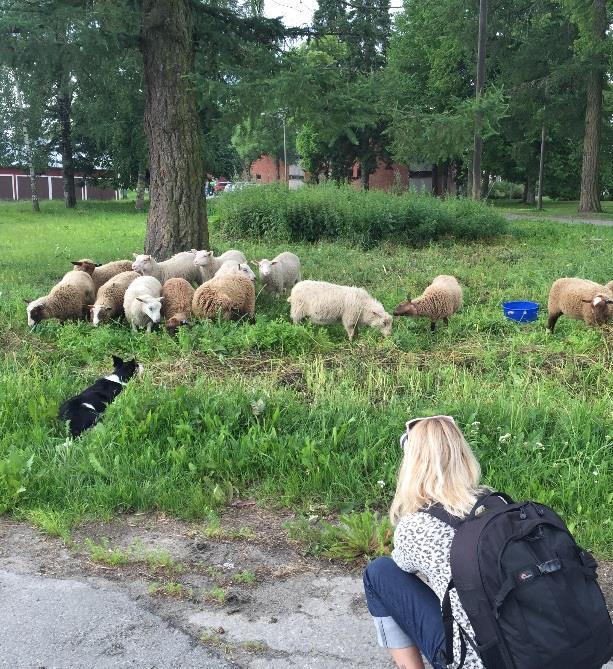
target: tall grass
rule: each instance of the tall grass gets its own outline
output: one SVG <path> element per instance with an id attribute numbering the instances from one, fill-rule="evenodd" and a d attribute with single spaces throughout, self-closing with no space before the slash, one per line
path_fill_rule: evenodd
<path id="1" fill-rule="evenodd" d="M 410 193 L 394 197 L 380 191 L 360 192 L 348 186 L 340 187 L 332 185 L 302 188 L 295 191 L 289 191 L 277 185 L 249 188 L 222 195 L 214 206 L 220 218 L 221 229 L 229 237 L 246 237 L 313 242 L 323 240 L 344 242 L 368 248 L 383 240 L 389 240 L 399 244 L 421 244 L 448 236 L 458 239 L 485 239 L 504 233 L 506 226 L 503 217 L 486 205 L 462 198 L 439 199 L 423 194 Z"/>
<path id="2" fill-rule="evenodd" d="M 341 327 L 292 326 L 286 301 L 258 296 L 255 325 L 211 322 L 198 324 L 173 339 L 162 332 L 134 334 L 121 322 L 95 329 L 85 323 L 42 323 L 33 333 L 27 329 L 22 298 L 42 295 L 78 255 L 103 260 L 125 257 L 142 248 L 144 218 L 120 203 L 84 207 L 72 213 L 43 202 L 43 214 L 35 219 L 23 205 L 0 205 L 0 345 L 0 510 L 62 530 L 85 516 L 107 517 L 120 510 L 161 509 L 187 518 L 200 517 L 235 495 L 252 495 L 269 504 L 314 512 L 360 512 L 366 507 L 384 512 L 390 501 L 400 457 L 398 438 L 407 417 L 431 412 L 454 414 L 482 463 L 485 482 L 518 497 L 539 499 L 560 511 L 582 542 L 603 555 L 613 555 L 613 524 L 610 518 L 613 462 L 613 385 L 611 381 L 611 328 L 589 329 L 583 323 L 561 318 L 554 336 L 545 334 L 543 315 L 537 324 L 522 326 L 503 320 L 499 304 L 503 299 L 532 298 L 545 305 L 549 284 L 560 275 L 580 275 L 604 282 L 613 276 L 610 248 L 613 230 L 539 223 L 512 223 L 509 234 L 488 244 L 447 240 L 416 249 L 385 243 L 366 252 L 339 243 L 291 244 L 303 261 L 304 276 L 364 286 L 390 309 L 407 293 L 416 294 L 438 273 L 454 273 L 465 287 L 465 307 L 442 329 L 431 335 L 427 322 L 396 319 L 392 336 L 385 340 L 375 331 L 363 331 L 350 346 Z M 111 353 L 136 355 L 146 366 L 144 379 L 132 382 L 107 411 L 100 425 L 72 443 L 56 418 L 58 404 L 109 370 Z M 251 256 L 272 256 L 288 245 L 268 241 L 238 243 Z M 238 244 L 213 225 L 212 234 L 218 251 Z"/>

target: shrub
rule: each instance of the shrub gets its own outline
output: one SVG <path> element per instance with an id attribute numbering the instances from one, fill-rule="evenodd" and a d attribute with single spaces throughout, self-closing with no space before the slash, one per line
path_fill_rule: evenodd
<path id="1" fill-rule="evenodd" d="M 231 237 L 246 237 L 296 241 L 342 240 L 367 248 L 385 240 L 414 245 L 421 244 L 447 236 L 468 240 L 493 237 L 504 232 L 507 226 L 503 217 L 487 205 L 462 198 L 441 199 L 425 194 L 409 193 L 394 195 L 379 191 L 361 192 L 347 186 L 340 187 L 332 185 L 304 187 L 295 191 L 288 191 L 281 186 L 273 185 L 247 189 L 225 194 L 216 202 L 215 209 L 222 231 Z"/>

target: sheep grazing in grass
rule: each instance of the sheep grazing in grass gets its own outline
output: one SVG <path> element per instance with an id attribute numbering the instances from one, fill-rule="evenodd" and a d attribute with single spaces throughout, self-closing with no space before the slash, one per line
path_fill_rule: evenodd
<path id="1" fill-rule="evenodd" d="M 258 265 L 260 278 L 267 292 L 277 296 L 288 291 L 296 284 L 301 281 L 301 269 L 300 260 L 297 255 L 289 252 L 282 252 L 272 260 L 264 259 L 252 262 Z"/>
<path id="2" fill-rule="evenodd" d="M 97 292 L 96 299 L 93 305 L 89 306 L 92 323 L 94 327 L 107 322 L 123 314 L 123 303 L 126 291 L 130 284 L 141 275 L 133 271 L 126 271 L 114 276 L 102 285 Z"/>
<path id="3" fill-rule="evenodd" d="M 25 300 L 27 304 L 27 310 L 28 326 L 33 327 L 42 320 L 51 319 L 56 319 L 62 322 L 69 320 L 79 320 L 87 315 L 87 306 L 95 300 L 95 290 L 93 280 L 88 273 L 80 271 L 69 271 L 51 290 L 48 295 L 34 300 Z"/>
<path id="4" fill-rule="evenodd" d="M 459 310 L 463 302 L 462 289 L 455 277 L 447 275 L 438 275 L 424 291 L 422 295 L 412 300 L 408 295 L 407 300 L 399 304 L 394 310 L 394 316 L 424 317 L 431 319 L 431 331 L 434 331 L 438 320 L 442 320 L 447 326 L 449 317 Z"/>
<path id="5" fill-rule="evenodd" d="M 217 276 L 204 283 L 195 291 L 192 304 L 192 311 L 195 317 L 214 319 L 218 314 L 225 320 L 237 320 L 246 315 L 253 321 L 255 304 L 255 292 L 254 283 L 244 273 L 234 272 L 234 273 Z"/>
<path id="6" fill-rule="evenodd" d="M 226 274 L 239 273 L 243 274 L 252 281 L 255 283 L 256 275 L 246 262 L 242 263 L 238 263 L 232 259 L 224 262 L 217 272 L 215 273 L 215 277 L 222 276 Z"/>
<path id="7" fill-rule="evenodd" d="M 573 319 L 582 320 L 588 325 L 603 324 L 613 317 L 613 290 L 609 290 L 604 286 L 592 281 L 578 278 L 561 278 L 554 282 L 550 290 L 548 302 L 548 331 L 553 332 L 558 318 L 563 314 Z"/>
<path id="8" fill-rule="evenodd" d="M 193 263 L 198 269 L 201 283 L 209 280 L 215 276 L 225 262 L 229 261 L 233 261 L 239 264 L 246 263 L 246 258 L 244 254 L 237 250 L 228 250 L 216 258 L 211 250 L 198 250 L 192 249 L 192 253 L 195 253 Z"/>
<path id="9" fill-rule="evenodd" d="M 386 312 L 382 305 L 363 288 L 343 286 L 319 281 L 301 281 L 294 286 L 288 299 L 291 306 L 290 314 L 294 324 L 298 324 L 303 318 L 307 317 L 315 324 L 322 325 L 341 322 L 345 329 L 350 342 L 359 326 L 368 326 L 378 328 L 384 336 L 390 336 L 392 325 L 392 316 Z"/>
<path id="10" fill-rule="evenodd" d="M 161 283 L 153 276 L 138 276 L 128 287 L 125 293 L 123 304 L 125 316 L 130 323 L 134 332 L 140 327 L 146 327 L 147 332 L 151 332 L 153 325 L 160 322 L 161 316 L 162 299 L 161 295 L 162 287 Z"/>
<path id="11" fill-rule="evenodd" d="M 75 270 L 87 272 L 92 278 L 97 293 L 101 286 L 107 282 L 113 277 L 123 272 L 132 271 L 132 262 L 129 260 L 124 260 L 112 261 L 105 264 L 100 264 L 88 259 L 83 259 L 76 261 L 72 261 Z"/>
<path id="12" fill-rule="evenodd" d="M 153 276 L 162 284 L 172 278 L 182 278 L 191 283 L 195 283 L 199 284 L 201 280 L 200 272 L 194 264 L 195 251 L 179 252 L 167 260 L 159 263 L 150 255 L 140 255 L 134 254 L 135 259 L 130 268 L 144 276 Z"/>
<path id="13" fill-rule="evenodd" d="M 173 335 L 181 325 L 187 324 L 191 314 L 192 303 L 195 290 L 185 279 L 179 278 L 172 278 L 165 282 L 162 288 L 163 308 L 163 315 L 166 320 L 166 327 L 168 332 Z"/>

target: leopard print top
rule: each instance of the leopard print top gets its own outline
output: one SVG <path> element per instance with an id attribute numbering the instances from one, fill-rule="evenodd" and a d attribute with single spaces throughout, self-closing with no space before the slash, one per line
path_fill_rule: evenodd
<path id="1" fill-rule="evenodd" d="M 451 577 L 450 558 L 450 550 L 455 530 L 444 522 L 426 513 L 418 512 L 402 517 L 395 530 L 392 558 L 399 567 L 408 572 L 419 572 L 424 575 L 441 602 L 444 596 Z M 452 610 L 454 618 L 473 639 L 475 634 L 455 591 L 451 591 Z M 468 645 L 464 669 L 484 669 L 483 664 L 472 648 Z M 454 623 L 454 668 L 458 666 L 460 655 L 460 645 L 458 628 Z"/>

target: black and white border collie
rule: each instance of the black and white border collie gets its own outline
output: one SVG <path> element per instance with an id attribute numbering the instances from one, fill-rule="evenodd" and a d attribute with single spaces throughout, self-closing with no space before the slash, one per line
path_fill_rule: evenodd
<path id="1" fill-rule="evenodd" d="M 65 421 L 69 421 L 70 436 L 76 437 L 86 430 L 95 425 L 108 406 L 123 389 L 129 380 L 136 374 L 141 374 L 144 368 L 134 359 L 126 362 L 113 354 L 114 373 L 99 379 L 92 385 L 79 394 L 71 398 L 62 404 L 59 410 L 59 419 Z"/>

